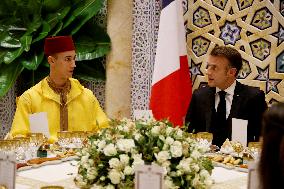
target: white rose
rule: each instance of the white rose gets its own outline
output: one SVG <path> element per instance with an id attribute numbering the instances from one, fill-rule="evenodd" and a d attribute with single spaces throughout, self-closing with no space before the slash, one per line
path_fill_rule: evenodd
<path id="1" fill-rule="evenodd" d="M 123 131 L 127 133 L 128 133 L 130 129 L 129 128 L 130 125 L 128 123 L 125 127 L 124 125 Z"/>
<path id="2" fill-rule="evenodd" d="M 132 169 L 130 166 L 126 166 L 124 170 L 124 174 L 127 175 L 133 175 L 134 173 L 133 167 Z"/>
<path id="3" fill-rule="evenodd" d="M 81 175 L 77 175 L 75 179 L 76 185 L 83 188 L 84 186 L 85 188 L 87 184 L 88 183 L 83 180 L 83 176 Z"/>
<path id="4" fill-rule="evenodd" d="M 173 144 L 174 140 L 172 137 L 167 137 L 165 143 L 170 145 Z"/>
<path id="5" fill-rule="evenodd" d="M 192 164 L 191 167 L 195 172 L 198 172 L 200 169 L 198 164 Z"/>
<path id="6" fill-rule="evenodd" d="M 90 140 L 91 143 L 90 144 L 97 146 L 97 145 L 100 141 L 101 140 L 97 140 L 92 142 Z"/>
<path id="7" fill-rule="evenodd" d="M 137 167 L 135 166 L 138 165 L 143 165 L 144 163 L 144 161 L 142 159 L 142 154 L 134 154 L 133 157 L 134 160 L 132 164 L 133 168 Z"/>
<path id="8" fill-rule="evenodd" d="M 159 139 L 163 141 L 165 141 L 165 136 L 161 135 L 159 135 Z"/>
<path id="9" fill-rule="evenodd" d="M 142 159 L 142 154 L 133 154 L 132 157 L 134 160 L 138 159 Z"/>
<path id="10" fill-rule="evenodd" d="M 115 144 L 108 144 L 104 149 L 103 151 L 106 156 L 113 156 L 117 154 L 117 151 L 114 145 Z"/>
<path id="11" fill-rule="evenodd" d="M 133 168 L 134 168 L 138 165 L 143 165 L 144 163 L 144 161 L 142 159 L 139 159 L 135 160 L 132 164 Z"/>
<path id="12" fill-rule="evenodd" d="M 81 163 L 81 164 L 83 168 L 88 169 L 91 167 L 90 164 L 86 163 L 82 163 L 84 164 Z"/>
<path id="13" fill-rule="evenodd" d="M 166 177 L 165 180 L 165 188 L 167 189 L 171 189 L 175 187 L 175 186 L 171 178 L 170 177 Z"/>
<path id="14" fill-rule="evenodd" d="M 178 138 L 182 138 L 183 134 L 183 131 L 181 129 L 177 129 L 176 136 Z"/>
<path id="15" fill-rule="evenodd" d="M 120 125 L 117 127 L 120 131 L 123 131 L 124 127 Z"/>
<path id="16" fill-rule="evenodd" d="M 210 178 L 208 178 L 204 180 L 205 185 L 207 186 L 211 186 L 213 184 L 213 180 Z"/>
<path id="17" fill-rule="evenodd" d="M 160 127 L 159 126 L 155 126 L 151 129 L 151 133 L 154 135 L 159 135 L 160 131 Z"/>
<path id="18" fill-rule="evenodd" d="M 170 145 L 165 143 L 163 146 L 162 150 L 164 151 L 169 150 Z"/>
<path id="19" fill-rule="evenodd" d="M 177 172 L 176 170 L 177 176 L 181 176 L 185 173 L 181 170 L 177 170 Z"/>
<path id="20" fill-rule="evenodd" d="M 108 176 L 110 179 L 112 184 L 119 184 L 121 179 L 121 175 L 117 170 L 114 169 L 110 170 L 109 174 L 108 175 Z"/>
<path id="21" fill-rule="evenodd" d="M 181 169 L 182 170 L 186 173 L 190 173 L 191 172 L 190 163 L 188 160 L 189 159 L 184 159 L 180 161 L 177 167 L 177 169 Z"/>
<path id="22" fill-rule="evenodd" d="M 113 158 L 109 160 L 109 164 L 110 168 L 118 169 L 120 166 L 120 162 L 118 158 Z"/>
<path id="23" fill-rule="evenodd" d="M 103 188 L 105 187 L 101 186 L 95 184 L 90 188 L 93 189 L 105 189 Z"/>
<path id="24" fill-rule="evenodd" d="M 140 139 L 141 135 L 140 133 L 136 133 L 134 136 L 135 140 L 138 141 Z"/>
<path id="25" fill-rule="evenodd" d="M 101 176 L 100 179 L 102 181 L 103 181 L 107 178 L 105 176 Z"/>
<path id="26" fill-rule="evenodd" d="M 170 170 L 170 165 L 171 165 L 170 161 L 166 161 L 162 163 L 162 167 L 166 168 L 166 172 L 170 172 L 171 168 Z"/>
<path id="27" fill-rule="evenodd" d="M 206 179 L 209 177 L 210 177 L 210 175 L 208 171 L 203 169 L 203 170 L 200 171 L 200 177 L 204 177 L 202 178 Z"/>
<path id="28" fill-rule="evenodd" d="M 103 140 L 99 142 L 97 146 L 98 146 L 98 150 L 101 151 L 106 145 L 106 144 L 105 140 Z"/>
<path id="29" fill-rule="evenodd" d="M 87 148 L 83 148 L 81 152 L 83 156 L 84 155 L 89 155 L 88 149 Z"/>
<path id="30" fill-rule="evenodd" d="M 173 129 L 172 127 L 167 127 L 166 130 L 166 135 L 170 135 L 172 133 Z"/>
<path id="31" fill-rule="evenodd" d="M 89 154 L 82 156 L 81 159 L 80 163 L 82 164 L 86 164 L 88 162 Z"/>
<path id="32" fill-rule="evenodd" d="M 93 168 L 87 169 L 87 179 L 88 179 L 92 180 L 95 179 L 98 174 L 96 169 L 92 167 Z"/>
<path id="33" fill-rule="evenodd" d="M 200 179 L 198 174 L 195 174 L 195 176 L 192 182 L 193 186 L 194 187 L 198 187 L 196 186 L 200 185 L 200 180 L 198 179 Z"/>
<path id="34" fill-rule="evenodd" d="M 201 155 L 199 151 L 195 150 L 193 150 L 190 156 L 195 159 L 201 158 L 200 157 Z"/>
<path id="35" fill-rule="evenodd" d="M 128 152 L 132 151 L 130 150 L 135 147 L 135 144 L 133 139 L 119 139 L 117 142 L 117 146 L 120 151 Z"/>
<path id="36" fill-rule="evenodd" d="M 157 154 L 158 155 L 155 154 L 156 157 L 158 162 L 161 163 L 162 163 L 168 160 L 169 158 L 170 160 L 170 155 L 168 151 L 162 151 Z"/>
<path id="37" fill-rule="evenodd" d="M 120 161 L 123 165 L 128 165 L 129 163 L 129 159 L 128 155 L 124 154 L 121 154 L 119 155 Z"/>
<path id="38" fill-rule="evenodd" d="M 94 165 L 94 160 L 93 159 L 89 159 L 88 162 L 90 165 Z"/>
<path id="39" fill-rule="evenodd" d="M 175 142 L 170 146 L 170 151 L 172 155 L 172 157 L 181 157 L 182 155 L 182 146 L 181 142 L 177 141 L 173 141 Z"/>
<path id="40" fill-rule="evenodd" d="M 107 189 L 115 189 L 115 187 L 113 185 L 109 184 L 104 188 Z"/>
<path id="41" fill-rule="evenodd" d="M 173 171 L 168 174 L 172 177 L 176 177 L 177 176 L 176 172 Z"/>

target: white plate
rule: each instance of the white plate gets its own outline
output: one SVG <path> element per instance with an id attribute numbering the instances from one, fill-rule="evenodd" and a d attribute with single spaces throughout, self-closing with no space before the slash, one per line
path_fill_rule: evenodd
<path id="1" fill-rule="evenodd" d="M 64 161 L 62 162 L 67 161 L 74 160 L 78 158 L 77 156 L 70 156 L 68 157 L 62 158 L 61 161 Z"/>
<path id="2" fill-rule="evenodd" d="M 58 164 L 62 162 L 62 160 L 54 160 L 50 161 L 46 161 L 40 164 L 41 165 L 49 165 Z"/>
<path id="3" fill-rule="evenodd" d="M 24 166 L 22 167 L 17 169 L 17 171 L 21 171 L 28 170 L 32 168 L 32 166 L 26 165 L 28 166 Z"/>
<path id="4" fill-rule="evenodd" d="M 246 168 L 237 167 L 234 169 L 241 172 L 245 172 L 248 173 L 248 169 Z"/>

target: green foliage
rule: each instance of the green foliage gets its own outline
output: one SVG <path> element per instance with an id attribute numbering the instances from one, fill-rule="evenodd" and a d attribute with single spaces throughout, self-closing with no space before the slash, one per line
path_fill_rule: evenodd
<path id="1" fill-rule="evenodd" d="M 25 81 L 25 85 L 23 87 L 23 91 L 32 86 L 48 74 L 48 64 L 43 53 L 43 48 L 44 40 L 47 36 L 66 35 L 72 35 L 76 48 L 76 52 L 78 56 L 77 65 L 74 76 L 79 79 L 88 81 L 92 81 L 96 79 L 105 79 L 105 69 L 102 63 L 102 59 L 110 51 L 110 39 L 105 30 L 95 23 L 95 16 L 103 6 L 104 0 L 62 0 L 58 1 L 48 0 L 2 0 L 0 6 L 0 98 L 5 95 L 19 77 Z"/>

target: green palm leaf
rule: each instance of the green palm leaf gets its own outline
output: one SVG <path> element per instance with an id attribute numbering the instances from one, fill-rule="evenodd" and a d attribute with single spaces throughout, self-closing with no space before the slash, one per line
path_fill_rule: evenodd
<path id="1" fill-rule="evenodd" d="M 72 7 L 76 7 L 77 8 L 73 10 L 70 16 L 66 21 L 64 24 L 63 28 L 66 28 L 67 26 L 70 28 L 72 28 L 70 34 L 73 35 L 91 18 L 95 15 L 96 15 L 98 11 L 102 8 L 103 4 L 103 0 L 87 0 L 83 1 L 78 1 L 78 3 Z"/>
<path id="2" fill-rule="evenodd" d="M 24 69 L 22 65 L 21 64 L 17 62 L 13 62 L 13 63 L 6 65 L 8 64 L 1 64 L 0 67 L 1 72 L 0 73 L 0 98 L 4 96 L 14 84 L 17 78 L 23 70 Z"/>
<path id="3" fill-rule="evenodd" d="M 110 38 L 102 28 L 96 24 L 91 22 L 88 22 L 80 31 L 84 33 L 86 35 L 76 35 L 75 38 L 76 51 L 77 55 L 77 59 L 78 61 L 85 60 L 89 60 L 101 57 L 107 54 L 110 50 Z"/>

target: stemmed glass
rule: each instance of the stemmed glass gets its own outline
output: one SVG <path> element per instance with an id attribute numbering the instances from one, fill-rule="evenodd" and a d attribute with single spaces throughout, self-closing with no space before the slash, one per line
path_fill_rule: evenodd
<path id="1" fill-rule="evenodd" d="M 7 146 L 8 142 L 7 140 L 0 140 L 0 151 L 2 151 L 6 152 L 8 150 L 8 146 L 7 148 L 8 144 Z"/>
<path id="2" fill-rule="evenodd" d="M 203 146 L 206 150 L 207 148 L 207 151 L 210 151 L 210 147 L 212 143 L 213 138 L 213 134 L 208 132 L 198 132 L 196 135 L 196 140 L 198 141 L 199 145 Z"/>
<path id="3" fill-rule="evenodd" d="M 254 160 L 258 159 L 261 149 L 261 142 L 249 142 L 248 144 L 248 148 L 250 152 L 250 153 Z"/>
<path id="4" fill-rule="evenodd" d="M 234 142 L 232 146 L 235 152 L 236 152 L 238 157 L 240 157 L 241 152 L 243 152 L 244 148 L 242 144 L 239 142 L 235 142 L 235 144 Z"/>
<path id="5" fill-rule="evenodd" d="M 58 143 L 63 150 L 69 149 L 70 148 L 71 138 L 71 134 L 72 136 L 71 132 L 67 131 L 61 131 L 57 133 L 58 139 Z"/>
<path id="6" fill-rule="evenodd" d="M 31 158 L 36 158 L 37 156 L 37 152 L 39 148 L 42 144 L 46 142 L 46 139 L 44 135 L 42 134 L 44 133 L 29 133 L 27 136 L 29 137 L 30 141 L 28 146 L 31 154 Z"/>
<path id="7" fill-rule="evenodd" d="M 81 148 L 83 147 L 83 143 L 85 136 L 85 132 L 83 131 L 73 131 L 72 134 L 72 143 L 75 149 L 76 148 Z"/>
<path id="8" fill-rule="evenodd" d="M 29 137 L 17 137 L 14 139 L 19 141 L 19 146 L 16 151 L 16 157 L 17 161 L 24 161 L 30 159 L 30 157 L 29 148 L 28 148 L 30 140 Z"/>

